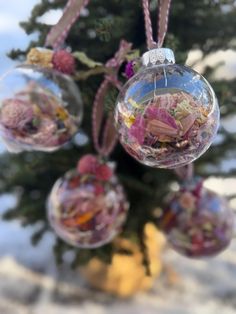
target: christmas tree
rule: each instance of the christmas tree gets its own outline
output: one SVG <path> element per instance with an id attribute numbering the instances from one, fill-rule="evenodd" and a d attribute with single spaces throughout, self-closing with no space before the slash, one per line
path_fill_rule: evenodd
<path id="1" fill-rule="evenodd" d="M 94 0 L 89 4 L 88 11 L 72 28 L 67 39 L 66 43 L 78 57 L 77 69 L 75 79 L 81 91 L 84 105 L 84 115 L 82 129 L 87 139 L 85 146 L 75 140 L 64 148 L 54 153 L 26 152 L 15 155 L 4 154 L 0 160 L 1 170 L 1 192 L 16 192 L 19 196 L 19 201 L 16 207 L 5 214 L 5 219 L 11 219 L 20 218 L 24 225 L 34 224 L 42 221 L 42 228 L 33 236 L 32 240 L 35 245 L 50 227 L 46 217 L 46 201 L 49 193 L 55 181 L 70 169 L 75 167 L 77 162 L 83 155 L 95 153 L 91 139 L 91 118 L 92 104 L 97 90 L 103 79 L 104 64 L 112 57 L 117 50 L 121 38 L 133 43 L 133 57 L 145 52 L 145 34 L 141 2 L 130 0 L 124 1 L 112 0 L 108 1 Z M 169 28 L 164 45 L 175 51 L 176 63 L 185 64 L 189 50 L 198 49 L 202 51 L 202 61 L 207 56 L 219 50 L 235 49 L 234 32 L 236 21 L 236 9 L 233 1 L 192 1 L 182 0 L 172 2 L 170 17 Z M 164 198 L 169 192 L 171 184 L 177 179 L 173 171 L 149 168 L 138 163 L 127 154 L 118 143 L 110 158 L 117 163 L 117 174 L 124 187 L 131 205 L 126 223 L 121 235 L 137 243 L 145 253 L 144 236 L 144 227 L 149 221 L 157 225 L 156 209 L 162 207 Z M 211 175 L 225 177 L 234 174 L 235 170 L 225 174 L 218 166 L 221 161 L 234 154 L 233 144 L 236 135 L 228 132 L 224 128 L 220 128 L 218 141 L 196 162 L 196 172 L 205 178 Z M 29 21 L 20 23 L 27 33 L 39 32 L 38 42 L 32 42 L 26 51 L 12 51 L 10 55 L 14 58 L 23 58 L 32 47 L 44 45 L 45 39 L 50 27 L 39 22 L 37 18 L 52 9 L 57 9 L 65 7 L 65 1 L 59 0 L 55 1 L 43 0 L 33 10 Z M 214 72 L 216 68 L 206 67 L 203 74 L 211 83 L 217 95 L 221 109 L 222 118 L 226 118 L 235 113 L 234 80 L 214 80 Z M 74 266 L 85 264 L 95 256 L 109 263 L 114 252 L 111 243 L 100 248 L 91 250 L 75 250 L 76 255 Z M 105 100 L 105 108 L 107 112 L 113 112 L 117 93 L 116 89 L 110 89 Z M 59 263 L 64 253 L 70 247 L 58 239 L 55 246 L 55 257 Z M 100 64 L 94 68 L 89 68 L 83 58 L 84 54 Z M 155 25 L 157 8 L 157 1 L 151 1 L 151 10 L 153 25 Z M 123 66 L 119 73 L 120 80 L 125 81 Z M 148 267 L 148 262 L 144 257 L 143 262 Z"/>

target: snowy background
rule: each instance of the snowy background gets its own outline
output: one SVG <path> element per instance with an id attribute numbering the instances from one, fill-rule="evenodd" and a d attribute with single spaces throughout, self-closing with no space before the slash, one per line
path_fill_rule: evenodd
<path id="1" fill-rule="evenodd" d="M 169 249 L 164 254 L 165 263 L 174 269 L 177 275 L 174 284 L 163 278 L 158 279 L 154 287 L 149 293 L 140 294 L 129 300 L 119 300 L 100 292 L 89 290 L 78 274 L 72 273 L 66 265 L 58 269 L 54 262 L 52 248 L 55 238 L 53 234 L 48 232 L 37 247 L 32 247 L 30 241 L 31 233 L 41 226 L 22 228 L 18 221 L 10 222 L 1 221 L 1 215 L 16 203 L 14 195 L 0 195 L 0 314 L 39 314 L 43 313 L 52 314 L 106 314 L 110 313 L 117 314 L 139 314 L 143 313 L 150 314 L 158 313 L 165 314 L 232 314 L 236 312 L 236 241 L 234 241 L 229 249 L 217 258 L 205 261 L 191 261 L 179 256 Z M 38 1 L 34 0 L 0 0 L 0 75 L 15 65 L 5 54 L 13 48 L 25 48 L 29 40 L 38 34 L 29 37 L 19 28 L 18 23 L 28 19 L 31 9 Z M 231 78 L 235 76 L 236 70 L 235 53 L 231 51 L 220 51 L 216 54 L 210 56 L 203 62 L 195 62 L 201 55 L 201 51 L 193 51 L 189 54 L 188 63 L 195 63 L 195 67 L 199 72 L 207 65 L 213 65 L 221 61 L 226 63 L 217 69 L 216 80 L 225 77 Z M 236 178 L 223 179 L 209 178 L 207 186 L 223 195 L 231 196 L 236 194 Z M 56 23 L 61 14 L 60 10 L 46 14 L 41 20 L 48 24 Z M 220 165 L 227 172 L 236 167 L 236 156 L 231 156 Z M 222 121 L 222 125 L 230 132 L 236 132 L 235 116 L 229 120 Z M 236 198 L 232 198 L 231 204 L 236 210 Z M 0 144 L 0 154 L 5 151 L 4 144 Z"/>

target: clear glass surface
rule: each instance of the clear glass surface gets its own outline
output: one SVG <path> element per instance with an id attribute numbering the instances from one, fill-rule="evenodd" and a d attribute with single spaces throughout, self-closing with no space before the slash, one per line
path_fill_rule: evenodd
<path id="1" fill-rule="evenodd" d="M 172 196 L 167 206 L 161 219 L 161 226 L 166 235 L 169 242 L 176 251 L 185 256 L 194 258 L 209 257 L 214 256 L 220 253 L 228 247 L 232 239 L 234 230 L 234 213 L 225 199 L 202 186 L 203 182 L 201 179 L 196 178 L 187 182 L 180 187 L 180 190 Z"/>
<path id="2" fill-rule="evenodd" d="M 10 151 L 17 152 L 28 150 L 53 151 L 59 148 L 70 140 L 77 131 L 82 118 L 82 102 L 79 90 L 71 78 L 54 70 L 26 65 L 15 67 L 0 79 L 0 134 L 2 139 Z"/>
<path id="3" fill-rule="evenodd" d="M 95 176 L 87 174 L 80 175 L 77 171 L 71 171 L 55 183 L 48 200 L 48 216 L 52 227 L 58 236 L 71 245 L 81 248 L 94 248 L 99 247 L 111 241 L 121 230 L 121 228 L 126 219 L 127 211 L 129 207 L 122 187 L 118 182 L 114 175 L 109 181 L 98 180 Z"/>
<path id="4" fill-rule="evenodd" d="M 126 83 L 118 97 L 117 104 L 115 111 L 115 119 L 120 141 L 123 146 L 128 153 L 140 162 L 148 166 L 164 168 L 176 168 L 187 164 L 193 161 L 202 155 L 210 146 L 216 134 L 219 124 L 219 108 L 214 92 L 208 82 L 198 73 L 187 67 L 174 64 L 175 65 L 160 65 L 144 67 L 133 77 Z"/>

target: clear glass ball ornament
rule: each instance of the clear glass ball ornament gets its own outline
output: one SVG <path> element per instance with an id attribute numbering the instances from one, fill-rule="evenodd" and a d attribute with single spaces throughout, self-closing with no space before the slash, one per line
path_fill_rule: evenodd
<path id="1" fill-rule="evenodd" d="M 58 149 L 70 140 L 77 131 L 82 118 L 83 107 L 80 92 L 76 85 L 70 77 L 52 69 L 39 67 L 30 65 L 21 65 L 5 74 L 0 80 L 0 136 L 10 152 L 20 152 L 26 150 L 33 150 L 50 152 Z"/>
<path id="2" fill-rule="evenodd" d="M 234 213 L 225 199 L 213 192 L 203 187 L 203 180 L 200 178 L 196 178 L 186 181 L 180 188 L 180 190 L 171 197 L 166 207 L 160 220 L 160 227 L 166 235 L 169 242 L 174 250 L 187 257 L 194 258 L 212 257 L 220 253 L 228 247 L 233 237 L 234 229 Z"/>
<path id="3" fill-rule="evenodd" d="M 137 160 L 142 163 L 149 166 L 163 168 L 176 168 L 190 163 L 202 155 L 210 146 L 216 134 L 219 124 L 219 107 L 213 90 L 209 83 L 199 74 L 193 70 L 185 66 L 175 64 L 173 52 L 170 49 L 164 48 L 150 50 L 142 56 L 143 65 L 136 75 L 135 75 L 125 84 L 118 97 L 115 112 L 115 120 L 120 142 L 128 153 Z"/>
<path id="4" fill-rule="evenodd" d="M 108 180 L 104 180 L 92 174 L 80 174 L 75 170 L 67 173 L 55 183 L 48 200 L 48 215 L 50 223 L 56 234 L 63 240 L 69 244 L 79 248 L 97 248 L 111 241 L 121 230 L 123 223 L 125 222 L 129 205 L 127 201 L 122 187 L 114 175 Z"/>

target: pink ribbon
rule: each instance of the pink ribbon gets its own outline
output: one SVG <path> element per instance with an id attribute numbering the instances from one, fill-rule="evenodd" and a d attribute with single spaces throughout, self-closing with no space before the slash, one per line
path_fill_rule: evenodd
<path id="1" fill-rule="evenodd" d="M 63 45 L 63 44 L 68 35 L 69 32 L 74 23 L 77 21 L 81 13 L 82 9 L 88 5 L 89 1 L 90 0 L 69 0 L 64 10 L 64 12 L 61 18 L 58 23 L 54 26 L 53 26 L 48 35 L 45 42 L 45 46 L 51 46 L 55 49 L 61 48 L 59 47 Z"/>
<path id="2" fill-rule="evenodd" d="M 118 78 L 118 72 L 121 65 L 124 61 L 127 54 L 132 48 L 132 44 L 125 41 L 126 40 L 121 40 L 120 44 L 119 49 L 113 58 L 106 63 L 106 67 L 110 68 L 112 70 L 112 74 L 106 75 L 97 92 L 95 98 L 93 106 L 92 122 L 93 140 L 95 148 L 98 153 L 103 156 L 108 156 L 114 148 L 116 144 L 117 140 L 117 133 L 114 124 L 114 120 L 113 113 L 109 114 L 104 124 L 103 129 L 102 127 L 104 119 L 104 103 L 105 97 L 107 92 L 111 86 L 115 86 L 119 91 L 121 88 L 121 84 Z M 101 137 L 101 141 L 99 140 Z"/>
<path id="3" fill-rule="evenodd" d="M 153 32 L 150 14 L 149 4 L 149 0 L 142 0 L 144 16 L 145 24 L 145 30 L 147 42 L 147 46 L 149 50 L 157 46 L 162 47 L 167 31 L 168 25 L 169 15 L 171 0 L 160 0 L 159 3 L 159 12 L 158 33 L 158 38 L 157 42 L 154 41 L 153 36 Z"/>
<path id="4" fill-rule="evenodd" d="M 174 171 L 178 177 L 182 180 L 189 180 L 193 177 L 194 173 L 194 167 L 193 163 L 191 163 L 187 165 L 179 168 L 174 169 Z"/>
<path id="5" fill-rule="evenodd" d="M 154 41 L 153 36 L 153 32 L 151 19 L 149 5 L 149 0 L 142 0 L 144 16 L 145 24 L 145 30 L 147 42 L 147 45 L 148 49 L 152 49 L 156 47 L 162 47 L 167 32 L 168 26 L 169 14 L 170 10 L 171 0 L 159 0 L 158 30 L 157 31 L 158 35 L 158 39 L 157 42 Z M 189 180 L 193 177 L 194 173 L 194 168 L 193 163 L 192 163 L 185 166 L 174 169 L 174 171 L 178 177 L 182 180 Z"/>
<path id="6" fill-rule="evenodd" d="M 160 1 L 159 6 L 159 14 L 158 33 L 158 43 L 157 41 L 158 47 L 162 47 L 167 32 L 168 26 L 169 14 L 170 10 L 171 0 L 158 0 Z"/>

